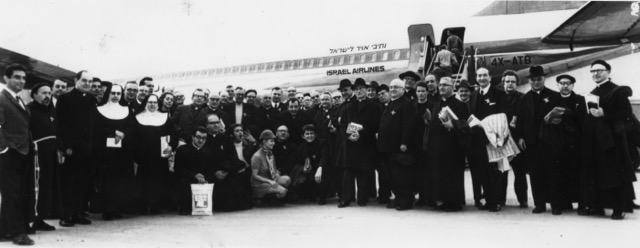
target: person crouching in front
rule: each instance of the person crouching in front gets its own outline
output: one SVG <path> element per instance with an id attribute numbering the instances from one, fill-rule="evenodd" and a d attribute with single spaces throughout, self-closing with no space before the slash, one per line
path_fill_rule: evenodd
<path id="1" fill-rule="evenodd" d="M 285 197 L 287 193 L 287 188 L 291 182 L 291 179 L 287 176 L 280 176 L 279 170 L 276 170 L 276 165 L 272 150 L 275 144 L 275 136 L 271 130 L 264 130 L 260 135 L 261 148 L 251 157 L 251 163 L 252 173 L 251 182 L 255 203 L 256 206 L 260 206 L 263 198 L 269 194 L 275 194 L 278 199 L 281 199 Z"/>

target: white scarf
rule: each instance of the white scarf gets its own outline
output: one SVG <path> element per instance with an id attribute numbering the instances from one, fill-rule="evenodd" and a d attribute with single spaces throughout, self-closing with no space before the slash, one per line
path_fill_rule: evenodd
<path id="1" fill-rule="evenodd" d="M 142 125 L 149 126 L 159 126 L 164 125 L 168 118 L 168 113 L 162 113 L 158 111 L 152 112 L 147 111 L 149 110 L 144 110 L 143 112 L 137 115 L 136 116 L 137 121 Z"/>
<path id="2" fill-rule="evenodd" d="M 121 106 L 120 104 L 109 101 L 105 104 L 97 108 L 100 113 L 101 114 L 108 119 L 115 120 L 121 120 L 125 118 L 129 115 L 129 108 L 124 106 Z"/>

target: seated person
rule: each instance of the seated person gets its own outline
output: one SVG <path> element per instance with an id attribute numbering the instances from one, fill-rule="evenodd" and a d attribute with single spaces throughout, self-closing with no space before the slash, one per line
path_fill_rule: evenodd
<path id="1" fill-rule="evenodd" d="M 191 144 L 181 146 L 176 150 L 174 170 L 178 176 L 178 187 L 180 215 L 190 215 L 192 210 L 191 199 L 191 184 L 212 182 L 213 178 L 215 162 L 213 154 L 210 149 L 203 149 L 205 143 L 207 138 L 207 130 L 203 127 L 198 127 L 192 134 Z"/>
<path id="2" fill-rule="evenodd" d="M 295 154 L 294 155 L 294 165 L 290 176 L 292 181 L 289 199 L 295 202 L 299 198 L 308 200 L 314 202 L 316 197 L 321 175 L 321 168 L 318 172 L 318 167 L 322 156 L 321 151 L 322 150 L 318 140 L 316 138 L 316 127 L 312 124 L 307 124 L 302 129 L 302 137 L 304 141 L 299 145 Z"/>
<path id="3" fill-rule="evenodd" d="M 286 175 L 289 176 L 293 167 L 293 161 L 295 152 L 297 147 L 290 137 L 289 128 L 284 125 L 279 125 L 276 130 L 276 137 L 275 144 L 272 150 L 276 160 L 276 165 L 279 167 L 275 168 L 280 171 L 282 175 Z"/>
<path id="4" fill-rule="evenodd" d="M 254 198 L 259 202 L 265 195 L 275 193 L 278 198 L 281 199 L 285 197 L 287 192 L 287 188 L 292 180 L 287 176 L 281 176 L 279 172 L 276 168 L 276 162 L 272 150 L 275 144 L 275 135 L 269 130 L 264 130 L 260 136 L 260 140 L 261 148 L 251 157 L 251 167 L 252 171 L 251 184 L 253 191 Z"/>
<path id="5" fill-rule="evenodd" d="M 228 161 L 218 163 L 218 165 L 215 169 L 215 185 L 213 195 L 213 209 L 217 211 L 231 211 L 244 210 L 252 208 L 251 190 L 250 181 L 251 174 L 248 161 L 250 161 L 251 157 L 255 150 L 255 139 L 249 133 L 244 131 L 242 125 L 238 124 L 232 124 L 228 130 L 228 137 L 224 137 L 230 145 L 231 149 L 227 150 L 227 155 Z M 221 155 L 216 158 L 220 159 Z"/>

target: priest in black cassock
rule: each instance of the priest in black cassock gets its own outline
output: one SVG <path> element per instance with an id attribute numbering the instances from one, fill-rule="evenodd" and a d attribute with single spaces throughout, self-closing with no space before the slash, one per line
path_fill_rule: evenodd
<path id="1" fill-rule="evenodd" d="M 47 219 L 58 217 L 61 208 L 60 201 L 59 166 L 57 162 L 62 155 L 57 152 L 57 146 L 55 124 L 55 110 L 51 101 L 51 89 L 48 84 L 40 83 L 32 87 L 31 92 L 31 97 L 35 100 L 26 105 L 31 112 L 30 130 L 34 141 L 37 147 L 37 151 L 38 161 L 37 165 L 40 168 L 38 184 L 39 186 L 37 206 L 37 215 L 33 224 L 32 228 L 36 230 L 49 231 L 56 229 L 43 221 Z"/>
<path id="2" fill-rule="evenodd" d="M 628 125 L 624 124 L 634 117 L 628 97 L 632 95 L 631 89 L 626 86 L 620 86 L 612 82 L 609 76 L 612 67 L 605 61 L 597 60 L 592 63 L 590 71 L 597 87 L 589 93 L 594 96 L 593 104 L 587 104 L 589 113 L 585 119 L 583 130 L 582 150 L 581 191 L 580 201 L 589 209 L 580 214 L 599 215 L 605 214 L 603 208 L 613 208 L 611 219 L 620 220 L 625 217 L 625 211 L 630 210 L 630 204 L 635 197 L 632 188 L 632 183 L 637 179 L 631 161 L 627 132 L 637 132 L 637 126 L 630 128 L 620 128 Z"/>
<path id="3" fill-rule="evenodd" d="M 204 147 L 207 137 L 207 130 L 203 127 L 199 127 L 192 133 L 192 143 L 181 146 L 176 150 L 174 170 L 178 175 L 179 180 L 178 187 L 180 215 L 190 215 L 192 210 L 191 197 L 191 184 L 204 183 L 209 183 L 213 182 L 214 174 L 214 169 L 215 159 L 212 151 Z"/>
<path id="4" fill-rule="evenodd" d="M 435 199 L 443 203 L 435 208 L 446 211 L 460 211 L 465 204 L 464 181 L 465 159 L 461 152 L 465 150 L 470 146 L 469 135 L 469 130 L 466 121 L 470 115 L 467 106 L 456 98 L 453 92 L 453 84 L 450 77 L 442 77 L 439 83 L 439 88 L 441 99 L 434 107 L 434 111 L 430 114 L 425 115 L 428 121 L 428 127 L 427 137 L 425 137 L 427 157 L 433 168 L 432 170 L 437 176 L 428 178 L 436 182 L 430 182 L 435 188 Z M 444 109 L 448 107 L 453 112 L 458 119 L 456 120 L 449 116 L 445 115 Z"/>

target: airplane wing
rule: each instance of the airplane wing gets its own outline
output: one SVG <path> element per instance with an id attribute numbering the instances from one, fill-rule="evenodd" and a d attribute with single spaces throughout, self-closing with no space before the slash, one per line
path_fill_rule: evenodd
<path id="1" fill-rule="evenodd" d="M 542 39 L 542 42 L 553 44 L 596 44 L 621 44 L 640 41 L 640 6 L 639 2 L 607 2 L 594 1 L 586 4 L 581 8 L 571 17 L 547 36 Z"/>
<path id="2" fill-rule="evenodd" d="M 0 47 L 0 70 L 3 71 L 6 66 L 15 63 L 19 63 L 26 67 L 29 71 L 27 75 L 27 82 L 25 88 L 29 89 L 30 88 L 37 83 L 44 82 L 52 83 L 56 79 L 60 79 L 68 83 L 73 82 L 73 80 L 75 73 L 67 69 L 62 68 L 58 66 L 47 63 L 25 55 Z M 4 84 L 3 80 L 0 80 L 0 83 Z"/>

